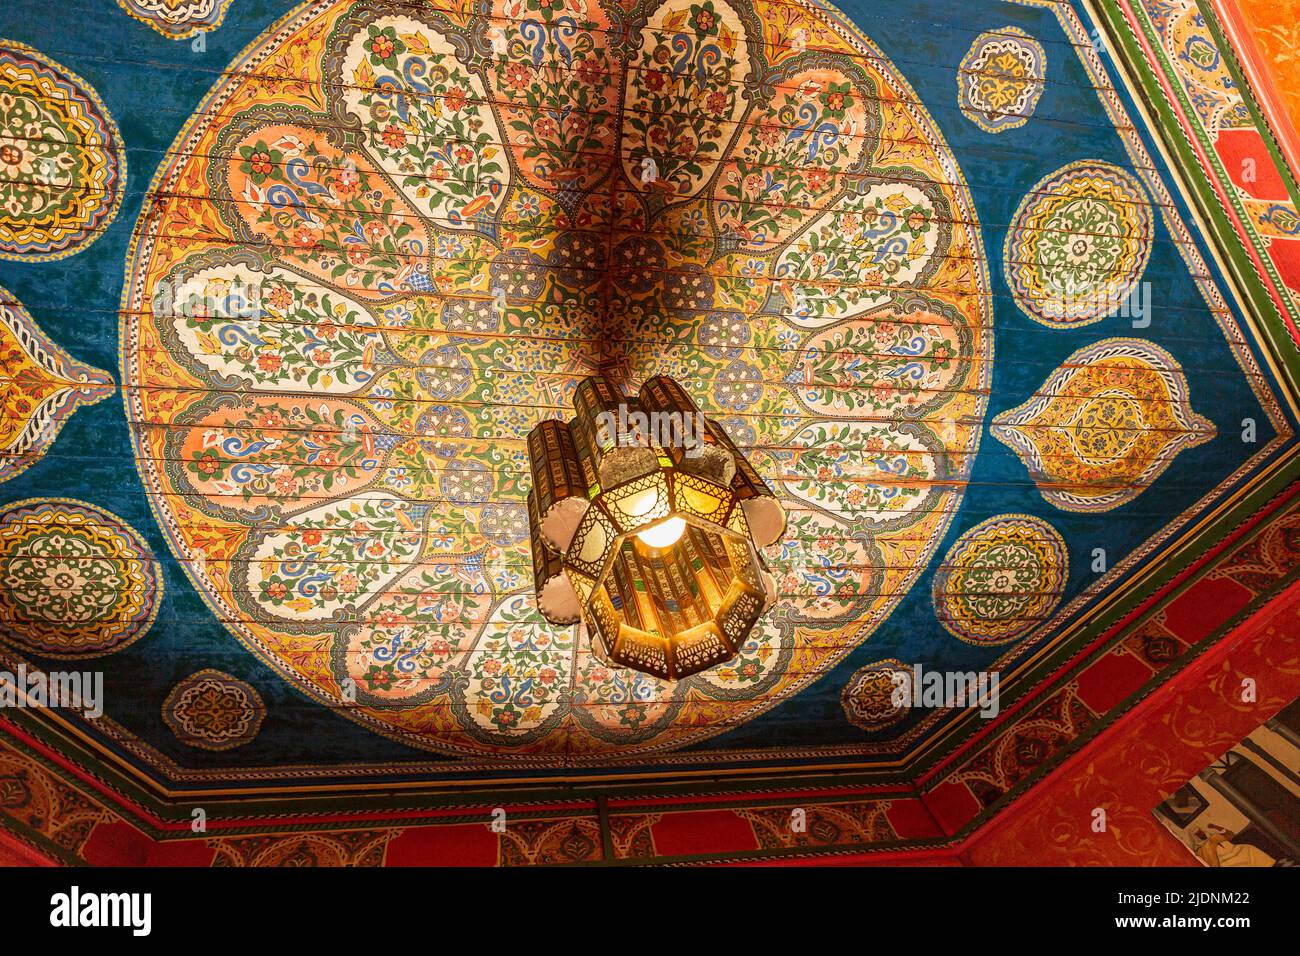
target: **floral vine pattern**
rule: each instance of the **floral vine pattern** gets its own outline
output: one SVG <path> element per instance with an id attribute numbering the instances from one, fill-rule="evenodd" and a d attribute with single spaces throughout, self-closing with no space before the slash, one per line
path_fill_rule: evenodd
<path id="1" fill-rule="evenodd" d="M 479 6 L 324 0 L 290 15 L 240 59 L 186 128 L 154 184 L 161 199 L 138 223 L 128 267 L 122 343 L 134 440 L 149 496 L 195 585 L 248 648 L 315 698 L 396 739 L 449 754 L 520 754 L 538 765 L 676 748 L 743 723 L 804 687 L 873 633 L 926 565 L 957 506 L 985 409 L 992 346 L 989 290 L 977 219 L 959 168 L 916 95 L 877 49 L 839 14 L 815 2 L 751 0 L 498 0 Z M 730 664 L 674 685 L 604 665 L 582 632 L 548 627 L 533 608 L 526 530 L 526 433 L 540 418 L 561 415 L 579 378 L 598 369 L 630 388 L 656 373 L 684 382 L 786 498 L 791 528 L 769 555 L 784 599 Z"/>

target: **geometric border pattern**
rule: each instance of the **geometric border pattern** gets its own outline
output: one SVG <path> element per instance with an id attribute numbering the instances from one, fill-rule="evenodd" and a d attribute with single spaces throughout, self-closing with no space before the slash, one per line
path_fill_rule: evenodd
<path id="1" fill-rule="evenodd" d="M 654 795 L 608 797 L 603 804 L 577 787 L 564 798 L 501 800 L 454 794 L 420 808 L 410 795 L 405 812 L 359 834 L 332 804 L 333 825 L 318 823 L 310 796 L 250 813 L 248 805 L 236 803 L 238 834 L 225 835 L 210 822 L 208 837 L 192 838 L 188 802 L 143 799 L 106 777 L 93 788 L 67 772 L 63 748 L 56 763 L 48 744 L 6 718 L 0 721 L 0 826 L 48 856 L 66 863 L 110 863 L 126 854 L 172 865 L 239 865 L 270 858 L 327 864 L 347 859 L 391 866 L 414 862 L 492 865 L 674 861 L 699 863 L 877 853 L 887 862 L 898 851 L 930 851 L 934 860 L 954 862 L 955 847 L 1214 642 L 1231 633 L 1222 653 L 1287 653 L 1288 639 L 1276 627 L 1237 627 L 1300 577 L 1300 482 L 1266 520 L 1249 528 L 1188 591 L 1091 654 L 1066 683 L 1022 713 L 975 754 L 910 787 L 825 786 L 797 789 L 766 786 L 727 792 L 700 785 L 676 792 L 661 789 Z M 1276 672 L 1288 676 L 1260 698 L 1257 711 L 1281 704 L 1300 679 L 1295 659 Z M 799 836 L 772 822 L 788 820 L 793 809 L 804 809 L 809 827 Z M 499 805 L 508 810 L 507 834 L 492 831 L 492 810 Z M 1299 601 L 1265 613 L 1297 617 Z M 215 821 L 220 801 L 204 799 Z M 371 818 L 358 804 L 358 820 Z"/>

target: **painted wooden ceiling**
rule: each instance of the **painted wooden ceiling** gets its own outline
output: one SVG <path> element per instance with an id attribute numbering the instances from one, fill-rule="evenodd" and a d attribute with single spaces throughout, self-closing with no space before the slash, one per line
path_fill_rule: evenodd
<path id="1" fill-rule="evenodd" d="M 1219 234 L 1188 203 L 1187 164 L 1167 152 L 1088 5 L 1040 0 L 827 5 L 813 0 L 456 0 L 121 2 L 55 23 L 21 0 L 0 11 L 0 266 L 5 417 L 0 427 L 0 639 L 5 663 L 104 672 L 105 716 L 71 724 L 90 746 L 170 786 L 255 786 L 302 780 L 418 780 L 847 766 L 905 773 L 940 758 L 1039 686 L 1063 680 L 1061 666 L 1195 556 L 1280 474 L 1294 447 L 1293 387 L 1270 339 L 1283 322 L 1245 309 Z M 576 381 L 599 371 L 632 391 L 651 374 L 673 375 L 728 431 L 786 503 L 790 524 L 767 554 L 781 597 L 734 662 L 674 684 L 601 664 L 582 630 L 547 626 L 533 605 L 525 513 L 527 432 L 542 418 L 567 417 Z M 1200 54 L 1208 40 L 1193 2 L 1151 0 L 1153 40 L 1190 78 L 1193 113 L 1216 134 L 1250 124 L 1225 66 Z M 1001 699 L 985 712 L 891 700 L 895 674 L 997 673 Z"/>

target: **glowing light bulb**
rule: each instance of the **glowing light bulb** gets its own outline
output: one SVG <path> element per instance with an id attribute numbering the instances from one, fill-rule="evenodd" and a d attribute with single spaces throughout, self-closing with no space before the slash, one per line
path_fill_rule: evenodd
<path id="1" fill-rule="evenodd" d="M 686 528 L 686 522 L 681 518 L 673 517 L 637 533 L 638 539 L 649 547 L 660 549 L 670 547 L 680 539 Z"/>

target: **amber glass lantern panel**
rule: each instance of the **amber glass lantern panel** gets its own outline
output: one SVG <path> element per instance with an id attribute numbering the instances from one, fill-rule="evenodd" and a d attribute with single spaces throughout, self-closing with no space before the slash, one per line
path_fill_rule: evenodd
<path id="1" fill-rule="evenodd" d="M 679 679 L 731 659 L 763 611 L 764 598 L 757 554 L 749 542 L 730 531 L 688 523 L 679 541 L 666 548 L 651 548 L 634 534 L 620 537 L 610 563 L 591 596 L 589 620 L 611 661 L 671 679 Z"/>

